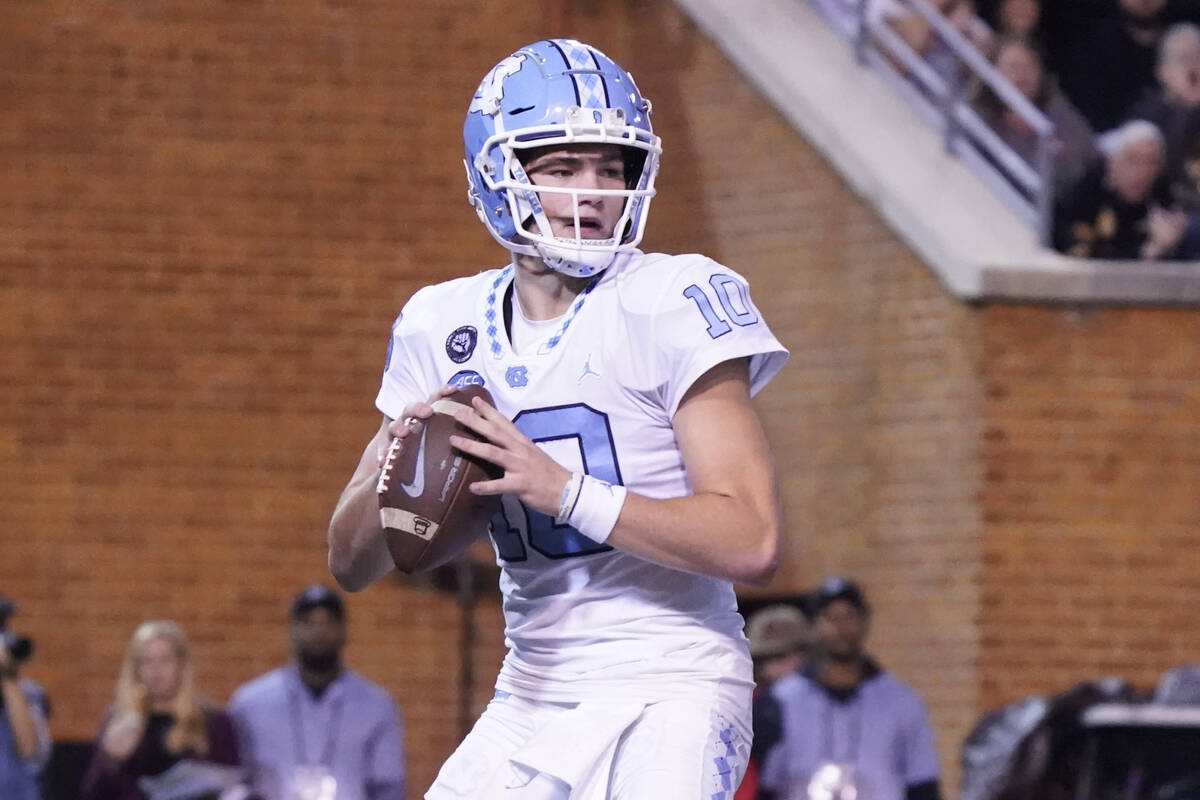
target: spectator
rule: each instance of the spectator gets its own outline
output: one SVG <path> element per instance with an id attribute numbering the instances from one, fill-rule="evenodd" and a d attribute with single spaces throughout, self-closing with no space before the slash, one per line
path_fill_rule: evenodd
<path id="1" fill-rule="evenodd" d="M 81 794 L 84 800 L 145 800 L 148 796 L 141 784 L 147 776 L 159 776 L 186 760 L 192 764 L 237 766 L 239 761 L 233 729 L 228 716 L 200 699 L 195 683 L 195 671 L 187 638 L 176 622 L 152 620 L 139 626 L 131 639 L 118 680 L 115 701 L 97 740 L 94 755 L 85 775 Z"/>
<path id="2" fill-rule="evenodd" d="M 1041 41 L 1041 3 L 1037 0 L 996 0 L 983 15 L 998 36 L 1018 38 L 1033 42 Z"/>
<path id="3" fill-rule="evenodd" d="M 1124 120 L 1126 113 L 1143 92 L 1153 87 L 1158 41 L 1166 26 L 1166 0 L 1120 0 L 1114 11 L 1092 19 L 1085 19 L 1061 30 L 1061 39 L 1052 46 L 1052 72 L 1058 76 L 1063 90 L 1096 131 L 1113 129 Z"/>
<path id="4" fill-rule="evenodd" d="M 782 738 L 782 723 L 779 703 L 772 694 L 772 687 L 791 680 L 800 680 L 799 672 L 805 663 L 811 640 L 810 627 L 802 612 L 794 605 L 782 603 L 761 608 L 750 617 L 746 626 L 756 685 L 752 717 L 753 739 L 747 772 L 733 800 L 770 800 L 775 794 L 759 787 L 759 776 L 764 757 Z"/>
<path id="5" fill-rule="evenodd" d="M 1080 257 L 1115 259 L 1171 259 L 1184 257 L 1183 238 L 1189 222 L 1185 214 L 1174 206 L 1163 172 L 1163 137 L 1157 127 L 1145 120 L 1133 120 L 1102 136 L 1098 144 L 1105 158 L 1088 171 L 1058 205 L 1054 225 L 1054 246 L 1063 253 Z"/>
<path id="6" fill-rule="evenodd" d="M 760 609 L 751 616 L 746 625 L 756 684 L 762 689 L 768 688 L 781 679 L 798 674 L 806 662 L 811 640 L 810 627 L 802 612 L 794 605 L 780 603 Z"/>
<path id="7" fill-rule="evenodd" d="M 998 43 L 993 62 L 998 72 L 1049 118 L 1055 129 L 1052 146 L 1056 196 L 1077 183 L 1089 164 L 1097 158 L 1093 142 L 1094 134 L 1087 122 L 1064 95 L 1058 91 L 1053 81 L 1045 72 L 1042 58 L 1034 46 L 1024 39 L 1005 37 Z M 981 116 L 1003 141 L 1028 163 L 1037 166 L 1038 135 L 1029 124 L 988 89 L 983 88 L 975 104 Z"/>
<path id="8" fill-rule="evenodd" d="M 404 796 L 403 741 L 398 710 L 386 691 L 362 678 L 342 665 L 341 653 L 346 643 L 345 610 L 341 596 L 324 585 L 312 585 L 296 596 L 292 604 L 290 636 L 293 662 L 248 682 L 234 693 L 230 706 L 255 791 L 267 800 L 336 796 L 337 800 L 401 800 Z M 333 788 L 337 794 L 321 794 Z"/>
<path id="9" fill-rule="evenodd" d="M 51 741 L 47 725 L 45 694 L 37 684 L 19 673 L 20 665 L 30 656 L 32 645 L 29 640 L 13 635 L 6 630 L 8 617 L 15 611 L 15 605 L 0 597 L 0 798 L 7 800 L 35 800 L 39 799 L 38 776 L 50 757 Z"/>
<path id="10" fill-rule="evenodd" d="M 945 80 L 948 89 L 953 96 L 962 96 L 967 86 L 968 73 L 959 56 L 932 28 L 920 14 L 900 3 L 887 0 L 879 13 L 889 26 Z M 983 55 L 989 56 L 994 45 L 994 35 L 990 28 L 977 14 L 974 0 L 935 0 L 938 8 L 956 30 Z"/>
<path id="11" fill-rule="evenodd" d="M 809 790 L 826 793 L 821 796 L 853 796 L 833 793 L 851 785 L 858 796 L 875 800 L 936 800 L 940 797 L 937 756 L 925 708 L 914 692 L 884 671 L 864 650 L 870 611 L 860 587 L 842 578 L 827 578 L 813 594 L 813 610 L 820 657 L 804 670 L 804 679 L 776 686 L 772 693 L 778 698 L 783 714 L 784 740 L 767 756 L 762 775 L 762 786 L 791 797 L 810 797 Z"/>
<path id="12" fill-rule="evenodd" d="M 1130 118 L 1146 120 L 1155 124 L 1162 133 L 1165 141 L 1165 172 L 1172 183 L 1173 195 L 1192 211 L 1200 209 L 1200 27 L 1190 23 L 1179 23 L 1168 30 L 1160 43 L 1156 73 L 1160 87 L 1147 93 L 1131 111 Z"/>

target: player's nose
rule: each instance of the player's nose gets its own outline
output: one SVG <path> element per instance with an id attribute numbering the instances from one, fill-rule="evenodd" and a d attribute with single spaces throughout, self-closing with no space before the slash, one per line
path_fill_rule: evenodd
<path id="1" fill-rule="evenodd" d="M 595 191 L 604 188 L 602 178 L 598 170 L 594 168 L 582 170 L 575 187 L 580 201 L 598 205 L 603 203 L 605 196 Z"/>

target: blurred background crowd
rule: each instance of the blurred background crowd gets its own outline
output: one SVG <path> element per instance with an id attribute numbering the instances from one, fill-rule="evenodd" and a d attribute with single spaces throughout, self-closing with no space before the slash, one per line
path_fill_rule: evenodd
<path id="1" fill-rule="evenodd" d="M 92 742 L 52 742 L 48 727 L 52 706 L 43 688 L 21 671 L 34 652 L 33 639 L 7 631 L 0 653 L 0 796 L 7 800 L 216 800 L 405 800 L 404 734 L 401 714 L 388 693 L 344 665 L 342 654 L 347 642 L 345 602 L 338 591 L 316 583 L 302 590 L 291 601 L 288 637 L 292 660 L 241 685 L 224 705 L 206 692 L 186 633 L 176 621 L 148 620 L 134 630 L 117 676 L 111 702 Z M 5 622 L 17 608 L 10 599 L 1 600 Z"/>
<path id="2" fill-rule="evenodd" d="M 1078 0 L 1072 3 L 1037 0 L 936 0 L 937 9 L 959 34 L 1052 123 L 1053 197 L 1052 245 L 1063 253 L 1077 257 L 1130 260 L 1196 260 L 1200 255 L 1200 5 L 1192 0 Z M 892 29 L 941 76 L 953 96 L 965 98 L 1007 146 L 1036 169 L 1038 136 L 1027 121 L 974 74 L 922 14 L 904 0 L 868 0 L 867 17 Z M 842 0 L 815 0 L 814 4 L 845 32 L 854 28 L 857 4 Z"/>
<path id="3" fill-rule="evenodd" d="M 92 742 L 53 742 L 48 727 L 53 707 L 44 689 L 21 670 L 34 654 L 33 639 L 7 629 L 16 604 L 0 597 L 0 689 L 0 798 L 19 800 L 405 800 L 405 737 L 401 712 L 386 690 L 364 679 L 344 663 L 347 608 L 340 593 L 322 584 L 304 587 L 291 601 L 288 633 L 291 661 L 238 687 L 225 706 L 206 693 L 186 633 L 172 620 L 146 621 L 133 632 L 117 675 L 112 700 Z M 923 700 L 870 653 L 871 607 L 862 585 L 842 576 L 829 576 L 809 593 L 746 598 L 747 636 L 755 670 L 754 737 L 748 770 L 733 800 L 942 800 L 944 796 L 935 736 Z M 1138 797 L 1184 800 L 1200 795 L 1195 749 L 1200 743 L 1200 662 L 1169 669 L 1153 690 L 1139 690 L 1117 676 L 1085 681 L 1053 695 L 1022 698 L 985 714 L 961 746 L 961 800 L 1036 800 Z M 1088 724 L 1095 711 L 1107 711 L 1115 727 Z"/>

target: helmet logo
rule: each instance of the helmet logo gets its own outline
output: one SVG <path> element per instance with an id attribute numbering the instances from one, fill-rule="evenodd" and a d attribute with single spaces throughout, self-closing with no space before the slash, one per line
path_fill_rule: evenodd
<path id="1" fill-rule="evenodd" d="M 518 52 L 505 58 L 490 71 L 481 83 L 468 108 L 468 113 L 479 111 L 487 115 L 494 115 L 499 111 L 504 89 L 503 84 L 505 79 L 519 71 L 526 56 L 523 52 Z"/>

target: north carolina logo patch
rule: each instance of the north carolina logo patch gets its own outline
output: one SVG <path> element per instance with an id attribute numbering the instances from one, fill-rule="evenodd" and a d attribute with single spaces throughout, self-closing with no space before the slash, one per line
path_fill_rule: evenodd
<path id="1" fill-rule="evenodd" d="M 446 353 L 451 360 L 456 363 L 462 363 L 468 360 L 473 353 L 477 343 L 478 335 L 475 327 L 467 325 L 458 328 L 452 332 L 446 341 Z"/>
<path id="2" fill-rule="evenodd" d="M 505 379 L 509 386 L 513 388 L 520 388 L 526 386 L 528 382 L 527 368 L 524 366 L 513 366 L 506 369 Z"/>

